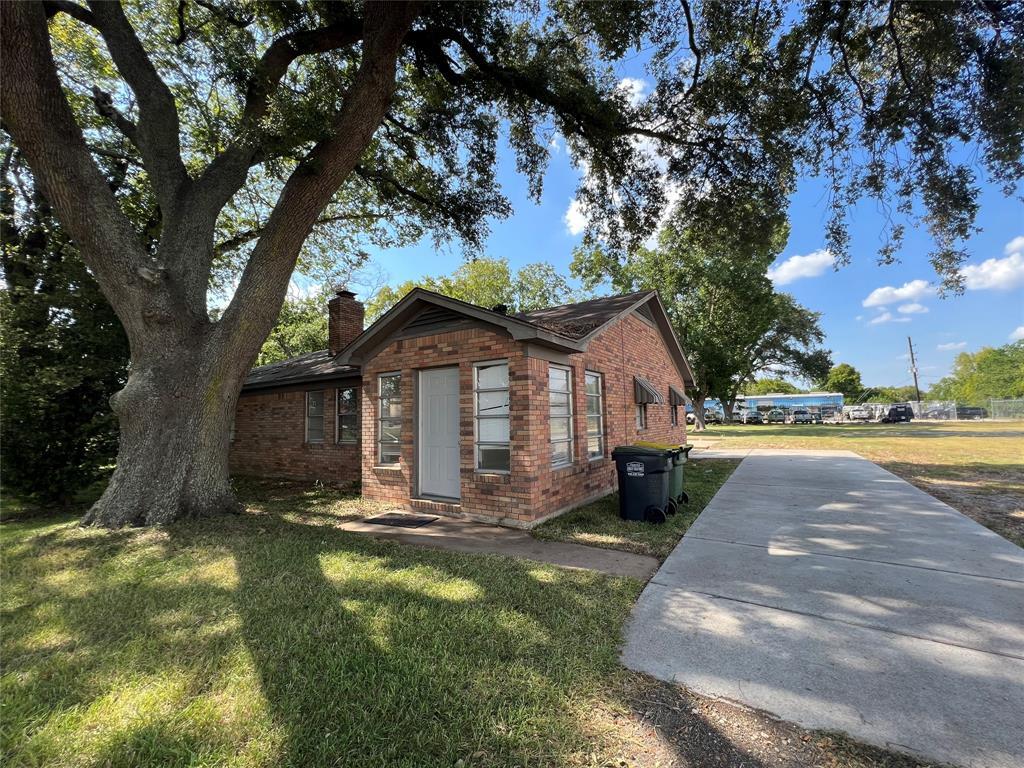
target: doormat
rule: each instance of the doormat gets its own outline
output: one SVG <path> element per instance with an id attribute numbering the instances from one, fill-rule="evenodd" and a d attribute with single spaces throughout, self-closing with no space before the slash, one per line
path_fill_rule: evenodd
<path id="1" fill-rule="evenodd" d="M 417 528 L 428 524 L 438 519 L 436 516 L 430 516 L 393 512 L 365 519 L 365 523 L 395 527 Z"/>

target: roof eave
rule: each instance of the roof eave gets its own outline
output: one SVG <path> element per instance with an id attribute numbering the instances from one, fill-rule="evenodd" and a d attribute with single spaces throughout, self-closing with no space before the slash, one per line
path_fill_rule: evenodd
<path id="1" fill-rule="evenodd" d="M 242 385 L 241 393 L 291 386 L 302 384 L 361 377 L 361 371 L 355 370 L 325 373 L 312 376 L 300 376 L 266 382 L 256 382 Z"/>

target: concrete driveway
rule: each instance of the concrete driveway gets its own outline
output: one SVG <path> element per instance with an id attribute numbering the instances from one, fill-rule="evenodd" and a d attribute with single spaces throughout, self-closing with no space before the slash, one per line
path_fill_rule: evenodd
<path id="1" fill-rule="evenodd" d="M 754 450 L 745 458 L 648 585 L 634 610 L 622 656 L 627 666 L 688 687 L 702 694 L 738 701 L 808 727 L 844 731 L 861 740 L 965 766 L 1018 768 L 1024 764 L 1024 551 L 932 497 L 852 452 Z M 686 468 L 700 472 L 699 461 Z"/>

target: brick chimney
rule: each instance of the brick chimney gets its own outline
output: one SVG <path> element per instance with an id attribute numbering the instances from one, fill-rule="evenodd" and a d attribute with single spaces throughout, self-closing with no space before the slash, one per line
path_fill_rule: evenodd
<path id="1" fill-rule="evenodd" d="M 364 313 L 364 305 L 355 299 L 355 294 L 343 287 L 339 286 L 335 290 L 335 295 L 328 303 L 329 314 L 328 323 L 328 344 L 330 356 L 336 355 L 358 336 L 363 331 Z"/>

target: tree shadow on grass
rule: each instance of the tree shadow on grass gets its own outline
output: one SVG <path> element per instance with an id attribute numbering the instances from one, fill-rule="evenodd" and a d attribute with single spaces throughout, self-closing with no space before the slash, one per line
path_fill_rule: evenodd
<path id="1" fill-rule="evenodd" d="M 3 751 L 7 763 L 94 764 L 135 767 L 201 764 L 353 766 L 493 765 L 604 763 L 619 752 L 619 735 L 595 724 L 594 709 L 613 699 L 624 674 L 617 661 L 621 629 L 640 587 L 639 583 L 523 561 L 415 549 L 350 534 L 327 525 L 293 522 L 304 503 L 299 499 L 286 519 L 269 513 L 178 525 L 163 531 L 88 532 L 69 526 L 4 559 L 5 575 L 17 575 L 18 589 L 4 607 L 5 705 L 7 709 Z M 763 763 L 741 746 L 730 752 L 737 765 L 759 766 Z"/>

